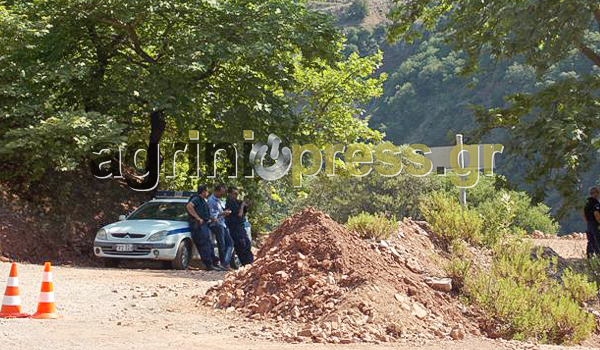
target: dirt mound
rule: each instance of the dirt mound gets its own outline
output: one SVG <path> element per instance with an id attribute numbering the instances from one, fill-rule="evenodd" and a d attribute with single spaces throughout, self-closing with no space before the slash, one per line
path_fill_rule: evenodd
<path id="1" fill-rule="evenodd" d="M 38 263 L 46 261 L 57 263 L 97 264 L 99 260 L 93 258 L 92 247 L 95 234 L 100 227 L 118 220 L 118 215 L 130 212 L 149 198 L 150 194 L 138 192 L 128 189 L 124 183 L 113 180 L 98 180 L 90 172 L 81 172 L 49 173 L 45 181 L 30 185 L 26 188 L 6 182 L 0 182 L 0 260 L 12 260 Z"/>
<path id="2" fill-rule="evenodd" d="M 447 280 L 434 278 L 442 275 L 435 260 L 444 258 L 438 255 L 425 230 L 415 222 L 408 220 L 400 224 L 402 229 L 387 241 L 376 242 L 363 240 L 323 213 L 308 207 L 303 211 L 284 221 L 268 238 L 259 252 L 254 265 L 229 274 L 223 283 L 209 290 L 203 300 L 211 306 L 229 311 L 235 310 L 253 319 L 276 320 L 282 324 L 274 328 L 274 334 L 290 341 L 311 341 L 339 343 L 389 341 L 417 336 L 426 338 L 441 337 L 462 338 L 466 332 L 479 333 L 468 308 L 461 305 L 451 292 Z"/>

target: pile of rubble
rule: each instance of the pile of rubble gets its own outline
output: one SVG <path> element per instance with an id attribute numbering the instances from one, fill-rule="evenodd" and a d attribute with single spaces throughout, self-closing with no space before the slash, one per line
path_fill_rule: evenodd
<path id="1" fill-rule="evenodd" d="M 274 327 L 275 335 L 289 341 L 306 341 L 340 343 L 367 342 L 382 342 L 414 338 L 446 338 L 461 339 L 468 333 L 478 334 L 473 311 L 462 305 L 452 292 L 452 280 L 443 277 L 443 273 L 439 268 L 441 257 L 430 240 L 425 224 L 407 220 L 400 224 L 400 230 L 387 240 L 378 242 L 363 240 L 323 213 L 310 207 L 286 220 L 268 238 L 258 253 L 255 263 L 228 275 L 222 283 L 210 289 L 203 301 L 214 308 L 238 312 L 252 319 L 269 320 L 279 323 L 281 327 Z"/>
<path id="2" fill-rule="evenodd" d="M 531 236 L 535 239 L 553 239 L 574 240 L 580 240 L 587 239 L 586 233 L 581 233 L 575 232 L 568 234 L 560 236 L 553 235 L 549 234 L 545 234 L 544 232 L 538 230 L 534 230 Z"/>

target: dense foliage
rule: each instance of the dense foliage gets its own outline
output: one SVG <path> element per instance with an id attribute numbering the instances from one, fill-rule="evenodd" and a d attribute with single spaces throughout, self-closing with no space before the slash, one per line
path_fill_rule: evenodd
<path id="1" fill-rule="evenodd" d="M 525 2 L 505 1 L 484 2 L 472 0 L 444 1 L 436 0 L 419 0 L 410 2 L 396 1 L 390 15 L 394 23 L 389 32 L 389 38 L 411 41 L 430 31 L 440 34 L 453 50 L 454 55 L 463 55 L 464 63 L 457 71 L 475 78 L 477 70 L 490 71 L 487 62 L 499 63 L 519 60 L 535 71 L 535 91 L 516 85 L 518 91 L 504 93 L 507 104 L 483 105 L 478 107 L 475 116 L 483 133 L 499 128 L 507 131 L 514 141 L 513 148 L 523 156 L 522 166 L 526 164 L 525 177 L 536 184 L 536 197 L 541 197 L 550 189 L 557 191 L 572 204 L 578 196 L 581 175 L 590 168 L 599 148 L 598 138 L 600 134 L 597 125 L 600 118 L 598 111 L 600 81 L 598 75 L 600 60 L 598 48 L 600 41 L 600 6 L 597 1 L 581 0 L 562 2 L 537 0 Z M 573 59 L 586 61 L 585 71 L 570 70 L 555 79 L 548 80 L 557 67 Z"/>
<path id="2" fill-rule="evenodd" d="M 366 0 L 354 0 L 349 7 L 347 15 L 349 19 L 354 20 L 362 20 L 369 15 L 369 2 Z"/>
<path id="3" fill-rule="evenodd" d="M 498 215 L 487 213 L 481 216 L 476 209 L 461 208 L 457 200 L 443 193 L 432 193 L 421 203 L 422 211 L 449 257 L 444 267 L 447 275 L 453 278 L 453 285 L 472 302 L 485 312 L 488 322 L 484 327 L 491 335 L 522 340 L 531 340 L 550 343 L 575 343 L 586 339 L 595 328 L 594 316 L 585 310 L 585 303 L 596 298 L 597 286 L 589 282 L 586 275 L 567 270 L 557 274 L 558 265 L 556 259 L 545 258 L 528 242 L 514 238 L 521 234 L 520 229 L 512 226 L 510 221 L 514 216 L 514 204 L 506 193 L 501 204 L 503 212 Z M 481 245 L 491 252 L 490 266 L 480 264 L 480 259 L 469 248 L 470 244 Z"/>
<path id="4" fill-rule="evenodd" d="M 472 302 L 481 307 L 496 325 L 490 331 L 504 337 L 522 340 L 533 340 L 546 343 L 576 343 L 586 339 L 595 328 L 595 317 L 583 308 L 584 302 L 592 300 L 596 297 L 597 290 L 595 285 L 588 282 L 585 276 L 566 271 L 563 275 L 563 284 L 549 275 L 556 263 L 540 257 L 532 258 L 532 246 L 523 242 L 511 242 L 497 247 L 489 271 L 477 273 L 467 280 L 464 290 Z"/>
<path id="5" fill-rule="evenodd" d="M 506 146 L 504 154 L 499 159 L 498 170 L 521 189 L 530 191 L 536 202 L 543 200 L 554 208 L 555 213 L 561 214 L 561 224 L 566 232 L 583 229 L 579 212 L 585 195 L 583 190 L 597 181 L 600 163 L 594 159 L 594 152 L 586 153 L 593 158 L 585 162 L 580 169 L 581 187 L 575 189 L 547 181 L 537 181 L 527 170 L 543 168 L 529 162 L 524 155 L 534 156 L 547 151 L 548 145 L 542 140 L 535 148 L 525 152 L 518 152 L 523 140 L 498 129 L 479 139 L 476 138 L 477 125 L 473 113 L 475 105 L 491 108 L 510 106 L 504 97 L 518 93 L 534 93 L 569 77 L 578 78 L 600 71 L 585 58 L 574 52 L 552 66 L 542 75 L 538 76 L 534 67 L 527 64 L 522 57 L 497 61 L 490 55 L 480 57 L 478 71 L 468 77 L 461 73 L 469 57 L 465 53 L 453 51 L 444 33 L 425 33 L 423 38 L 411 43 L 401 42 L 390 44 L 385 41 L 386 30 L 380 26 L 372 29 L 355 27 L 346 29 L 347 42 L 346 53 L 356 52 L 367 56 L 382 49 L 385 58 L 382 70 L 389 74 L 382 96 L 370 104 L 368 109 L 372 114 L 371 125 L 384 131 L 388 139 L 396 143 L 424 143 L 430 146 L 454 144 L 454 134 L 460 132 L 466 134 L 466 142 L 502 143 Z M 558 211 L 561 206 L 568 210 Z M 564 198 L 565 191 L 570 195 Z"/>
<path id="6" fill-rule="evenodd" d="M 240 141 L 243 130 L 254 130 L 257 139 L 274 132 L 289 141 L 317 133 L 325 138 L 334 138 L 337 132 L 344 139 L 364 138 L 378 140 L 377 134 L 368 129 L 357 106 L 379 93 L 381 80 L 369 77 L 382 58 L 343 58 L 336 28 L 327 16 L 307 10 L 304 4 L 289 0 L 168 1 L 150 0 L 134 2 L 59 1 L 8 2 L 0 8 L 0 121 L 4 127 L 0 131 L 1 177 L 35 182 L 48 169 L 72 170 L 85 161 L 96 142 L 139 142 L 160 143 L 166 133 L 174 141 L 186 141 L 188 129 L 200 130 L 200 141 Z"/>

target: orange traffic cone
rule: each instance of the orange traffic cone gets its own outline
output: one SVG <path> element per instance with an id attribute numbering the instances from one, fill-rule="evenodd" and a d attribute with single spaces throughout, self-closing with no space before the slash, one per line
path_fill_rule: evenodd
<path id="1" fill-rule="evenodd" d="M 18 318 L 29 317 L 29 315 L 21 313 L 21 300 L 19 294 L 19 284 L 17 271 L 17 267 L 16 263 L 13 263 L 10 272 L 0 312 L 0 318 Z"/>
<path id="2" fill-rule="evenodd" d="M 49 262 L 45 262 L 44 271 L 39 301 L 37 311 L 32 317 L 38 319 L 55 319 L 61 317 L 56 313 L 55 306 L 55 299 L 54 295 L 52 278 L 51 265 Z"/>

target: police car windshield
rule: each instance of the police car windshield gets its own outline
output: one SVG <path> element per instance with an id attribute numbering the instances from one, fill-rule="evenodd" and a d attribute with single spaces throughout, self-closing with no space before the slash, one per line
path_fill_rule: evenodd
<path id="1" fill-rule="evenodd" d="M 164 220 L 187 221 L 188 215 L 186 208 L 186 203 L 151 202 L 148 202 L 128 217 L 127 220 Z"/>

